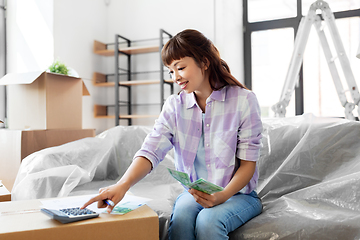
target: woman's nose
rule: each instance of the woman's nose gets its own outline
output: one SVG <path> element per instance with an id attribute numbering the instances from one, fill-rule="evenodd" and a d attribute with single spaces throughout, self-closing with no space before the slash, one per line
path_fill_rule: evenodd
<path id="1" fill-rule="evenodd" d="M 179 81 L 181 79 L 181 75 L 178 73 L 174 72 L 172 76 L 174 78 L 172 80 L 175 82 Z"/>

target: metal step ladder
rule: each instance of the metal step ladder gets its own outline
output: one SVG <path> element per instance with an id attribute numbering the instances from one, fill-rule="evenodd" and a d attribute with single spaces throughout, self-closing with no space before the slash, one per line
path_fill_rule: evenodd
<path id="1" fill-rule="evenodd" d="M 334 84 L 341 104 L 345 109 L 345 117 L 350 120 L 355 120 L 353 113 L 356 105 L 357 107 L 358 115 L 360 118 L 360 109 L 359 105 L 360 101 L 360 95 L 349 61 L 347 57 L 337 28 L 335 22 L 335 18 L 333 13 L 326 2 L 322 0 L 318 0 L 311 5 L 307 16 L 302 18 L 299 27 L 298 32 L 296 36 L 294 48 L 290 64 L 286 77 L 279 102 L 272 106 L 272 109 L 275 113 L 275 117 L 285 117 L 286 112 L 286 108 L 289 104 L 293 92 L 298 81 L 300 68 L 303 60 L 304 51 L 306 46 L 310 31 L 311 26 L 314 25 L 318 35 L 325 56 L 327 61 Z M 321 10 L 321 14 L 325 22 L 329 28 L 329 31 L 335 47 L 337 55 L 333 56 L 324 31 L 324 27 L 322 23 L 321 17 L 317 14 L 317 10 Z M 335 58 L 338 58 L 348 86 L 348 90 L 344 90 L 335 62 Z M 349 90 L 352 99 L 349 103 L 345 94 Z"/>

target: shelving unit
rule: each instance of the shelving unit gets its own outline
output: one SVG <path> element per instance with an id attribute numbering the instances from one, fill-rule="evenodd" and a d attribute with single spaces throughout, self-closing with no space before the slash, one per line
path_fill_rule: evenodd
<path id="1" fill-rule="evenodd" d="M 140 41 L 132 41 L 118 34 L 115 35 L 115 43 L 109 44 L 105 44 L 95 40 L 94 43 L 94 53 L 103 56 L 113 56 L 115 60 L 115 69 L 114 74 L 104 74 L 97 72 L 93 73 L 93 77 L 92 82 L 94 86 L 101 87 L 114 87 L 115 91 L 115 103 L 111 105 L 94 105 L 94 118 L 115 118 L 115 125 L 119 125 L 119 119 L 128 119 L 128 125 L 132 125 L 132 119 L 147 118 L 155 118 L 159 115 L 132 115 L 132 107 L 138 105 L 146 105 L 144 104 L 133 104 L 131 98 L 132 87 L 134 86 L 154 84 L 159 84 L 160 90 L 160 111 L 164 102 L 164 85 L 168 85 L 170 88 L 170 94 L 173 94 L 174 90 L 172 79 L 164 79 L 164 67 L 161 60 L 161 50 L 164 44 L 165 35 L 171 39 L 171 35 L 162 29 L 160 29 L 160 39 L 139 40 L 142 41 L 151 41 L 158 40 L 160 45 L 144 46 L 132 46 L 132 44 Z M 144 73 L 151 73 L 149 72 L 131 72 L 131 55 L 138 54 L 155 53 L 153 52 L 159 52 L 160 60 L 160 69 L 156 71 L 151 71 L 152 73 L 157 72 L 159 73 L 159 79 L 132 80 L 132 75 Z M 127 89 L 127 101 L 120 101 L 119 98 L 120 93 L 119 88 L 123 87 Z M 123 69 L 119 67 L 120 55 L 125 55 L 127 58 L 127 68 Z M 114 107 L 115 111 L 115 115 L 108 115 L 108 107 Z M 127 114 L 120 114 L 120 107 L 127 107 Z M 120 81 L 120 75 L 127 75 L 127 81 Z M 112 82 L 108 81 L 108 76 L 114 76 L 114 81 Z M 120 45 L 125 43 L 127 47 L 119 47 Z M 119 39 L 125 40 L 121 43 Z M 113 44 L 113 48 L 109 48 L 112 46 Z"/>

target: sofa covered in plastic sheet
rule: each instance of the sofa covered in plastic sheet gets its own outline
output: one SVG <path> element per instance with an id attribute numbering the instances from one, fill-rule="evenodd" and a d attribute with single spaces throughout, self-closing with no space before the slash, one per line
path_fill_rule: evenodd
<path id="1" fill-rule="evenodd" d="M 230 239 L 360 239 L 360 123 L 343 119 L 319 118 L 306 114 L 298 117 L 263 119 L 263 145 L 258 163 L 260 175 L 257 191 L 263 202 L 264 208 L 261 214 L 229 234 Z M 13 188 L 12 196 L 14 200 L 88 194 L 97 193 L 99 188 L 115 183 L 125 171 L 131 162 L 134 154 L 140 147 L 144 138 L 152 128 L 136 126 L 119 126 L 108 130 L 93 138 L 87 138 L 56 147 L 50 148 L 34 153 L 23 160 Z M 147 204 L 159 214 L 160 239 L 167 239 L 167 230 L 173 203 L 178 194 L 182 192 L 182 186 L 169 175 L 166 168 L 173 167 L 173 155 L 170 151 L 164 161 L 152 172 L 130 190 L 133 194 L 153 199 Z"/>

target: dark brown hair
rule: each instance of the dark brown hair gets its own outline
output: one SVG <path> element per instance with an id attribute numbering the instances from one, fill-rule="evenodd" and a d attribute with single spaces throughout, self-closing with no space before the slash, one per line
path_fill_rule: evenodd
<path id="1" fill-rule="evenodd" d="M 220 54 L 218 50 L 211 41 L 198 31 L 196 30 L 187 29 L 177 34 L 168 41 L 163 48 L 161 54 L 164 65 L 168 66 L 175 60 L 179 60 L 185 57 L 192 57 L 200 67 L 202 63 L 209 64 L 207 71 L 209 71 L 209 79 L 210 85 L 213 90 L 218 90 L 226 85 L 236 85 L 242 88 L 247 88 L 236 79 L 230 72 L 230 70 L 226 62 L 220 58 Z"/>

